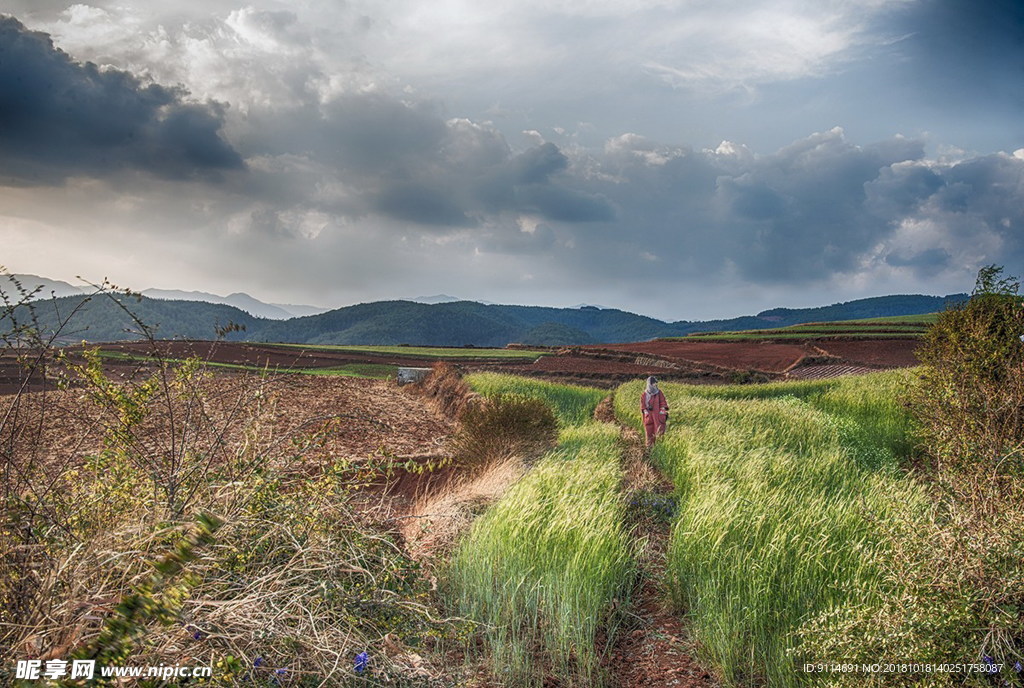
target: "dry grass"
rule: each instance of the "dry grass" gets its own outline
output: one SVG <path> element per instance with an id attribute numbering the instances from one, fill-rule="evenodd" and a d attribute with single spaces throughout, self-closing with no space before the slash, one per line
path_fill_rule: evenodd
<path id="1" fill-rule="evenodd" d="M 401 524 L 399 528 L 411 556 L 417 559 L 432 562 L 448 556 L 456 545 L 459 537 L 470 527 L 477 516 L 504 494 L 506 490 L 524 475 L 527 469 L 526 465 L 519 457 L 510 457 L 484 467 L 476 472 L 448 484 L 437 493 L 423 495 L 413 504 L 408 515 L 399 519 Z"/>
<path id="2" fill-rule="evenodd" d="M 364 486 L 379 481 L 390 454 L 372 449 L 393 438 L 401 450 L 444 435 L 451 426 L 408 397 L 372 381 L 310 380 L 322 396 L 314 406 L 297 394 L 294 379 L 244 375 L 209 377 L 199 366 L 178 389 L 171 385 L 131 399 L 144 410 L 129 423 L 127 398 L 145 379 L 115 383 L 96 395 L 73 389 L 5 398 L 12 411 L 0 437 L 5 452 L 4 517 L 0 527 L 0 683 L 17 658 L 66 659 L 101 642 L 121 602 L 142 591 L 157 613 L 135 620 L 125 664 L 212 664 L 217 684 L 280 676 L 330 685 L 358 679 L 361 685 L 381 685 L 401 679 L 407 685 L 433 685 L 433 677 L 452 674 L 432 650 L 464 631 L 461 621 L 440 618 L 423 574 L 382 524 L 371 522 L 358 507 Z M 175 550 L 198 512 L 214 513 L 224 521 L 210 546 L 200 549 L 182 572 L 149 592 L 155 562 Z M 168 506 L 161 469 L 189 478 L 177 509 Z M 353 674 L 353 657 L 364 650 L 371 656 L 369 673 Z M 329 398 L 334 388 L 344 386 L 358 403 L 344 404 L 345 395 Z"/>

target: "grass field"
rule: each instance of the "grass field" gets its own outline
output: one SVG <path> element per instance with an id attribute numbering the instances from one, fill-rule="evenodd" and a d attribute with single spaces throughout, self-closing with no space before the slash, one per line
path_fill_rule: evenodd
<path id="1" fill-rule="evenodd" d="M 394 379 L 397 375 L 398 366 L 386 364 L 362 363 L 353 363 L 329 367 L 290 367 L 286 368 L 205 361 L 203 365 L 213 368 L 261 373 L 291 373 L 324 376 L 334 376 L 357 377 L 375 379 Z M 100 358 L 112 361 L 136 362 L 140 363 L 153 360 L 151 356 L 114 351 L 99 350 Z M 165 362 L 176 364 L 184 363 L 183 359 L 163 358 Z"/>
<path id="2" fill-rule="evenodd" d="M 845 322 L 854 323 L 864 323 L 871 324 L 878 323 L 882 324 L 893 323 L 917 324 L 930 325 L 938 320 L 939 312 L 922 314 L 902 316 L 891 316 L 872 318 L 851 320 Z"/>
<path id="3" fill-rule="evenodd" d="M 886 545 L 871 524 L 910 504 L 925 504 L 920 489 L 896 468 L 910 445 L 908 420 L 898 401 L 909 374 L 898 372 L 819 382 L 726 387 L 663 386 L 672 408 L 669 433 L 655 448 L 651 458 L 669 474 L 678 490 L 680 510 L 672 531 L 666 567 L 675 604 L 686 611 L 705 656 L 729 686 L 798 686 L 813 680 L 798 670 L 797 634 L 802 626 L 833 607 L 873 600 L 879 575 L 868 555 Z M 640 382 L 621 386 L 616 396 L 616 415 L 637 427 L 640 421 L 634 402 L 640 391 Z"/>
<path id="4" fill-rule="evenodd" d="M 563 426 L 580 425 L 590 420 L 596 406 L 608 393 L 604 390 L 581 386 L 559 384 L 516 376 L 496 373 L 478 373 L 467 376 L 466 380 L 475 391 L 486 396 L 492 396 L 509 393 L 542 399 L 550 405 Z"/>
<path id="5" fill-rule="evenodd" d="M 831 322 L 808 323 L 779 328 L 755 330 L 722 332 L 706 332 L 694 333 L 683 337 L 666 339 L 698 339 L 704 341 L 741 341 L 763 339 L 823 339 L 839 337 L 844 338 L 919 338 L 926 332 L 929 325 L 935 321 L 937 313 L 909 316 L 898 316 Z"/>
<path id="6" fill-rule="evenodd" d="M 570 686 L 604 686 L 595 645 L 599 628 L 611 632 L 615 625 L 612 600 L 621 599 L 630 586 L 634 569 L 633 543 L 624 526 L 625 505 L 617 489 L 621 479 L 617 427 L 589 420 L 603 391 L 538 382 L 512 376 L 487 374 L 467 378 L 473 388 L 487 395 L 515 393 L 541 398 L 550 403 L 562 423 L 559 446 L 547 455 L 476 523 L 457 551 L 448 572 L 448 582 L 460 613 L 485 624 L 484 633 L 496 672 L 506 686 L 543 686 L 545 673 L 552 673 Z"/>
<path id="7" fill-rule="evenodd" d="M 382 346 L 342 345 L 321 345 L 278 343 L 267 343 L 268 346 L 295 348 L 307 351 L 323 351 L 389 355 L 417 358 L 455 359 L 470 358 L 528 359 L 533 360 L 549 352 L 518 349 L 461 347 Z"/>

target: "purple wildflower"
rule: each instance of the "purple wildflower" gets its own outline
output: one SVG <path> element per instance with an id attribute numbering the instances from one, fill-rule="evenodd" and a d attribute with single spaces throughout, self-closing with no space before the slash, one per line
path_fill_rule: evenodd
<path id="1" fill-rule="evenodd" d="M 356 672 L 361 674 L 365 672 L 368 667 L 369 659 L 369 654 L 365 651 L 356 655 L 355 659 L 354 668 Z"/>

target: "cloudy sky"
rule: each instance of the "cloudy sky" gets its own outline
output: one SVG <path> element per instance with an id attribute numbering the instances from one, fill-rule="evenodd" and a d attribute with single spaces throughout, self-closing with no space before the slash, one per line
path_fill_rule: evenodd
<path id="1" fill-rule="evenodd" d="M 776 306 L 810 306 L 880 294 L 969 292 L 979 265 L 998 263 L 1019 276 L 1024 254 L 1024 3 L 1011 0 L 447 0 L 142 1 L 0 0 L 0 265 L 67 281 L 110 279 L 127 286 L 249 293 L 265 301 L 337 306 L 363 301 L 446 293 L 470 299 L 563 306 L 593 302 L 671 320 L 734 316 Z"/>

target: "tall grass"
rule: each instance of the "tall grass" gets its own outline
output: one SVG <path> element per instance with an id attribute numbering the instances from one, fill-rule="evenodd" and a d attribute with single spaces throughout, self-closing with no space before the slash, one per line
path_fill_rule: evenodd
<path id="1" fill-rule="evenodd" d="M 680 494 L 678 521 L 674 524 L 667 557 L 667 571 L 674 601 L 690 615 L 697 641 L 728 685 L 796 686 L 807 682 L 808 676 L 798 672 L 792 648 L 800 626 L 823 611 L 853 601 L 871 601 L 879 575 L 867 554 L 884 546 L 872 523 L 895 513 L 896 504 L 924 504 L 921 492 L 895 470 L 900 452 L 909 446 L 903 409 L 892 399 L 902 380 L 898 373 L 830 381 L 716 388 L 663 385 L 672 407 L 672 425 L 651 456 L 670 474 Z M 637 402 L 642 384 L 633 382 L 617 391 L 616 412 L 621 419 L 640 426 Z"/>
<path id="2" fill-rule="evenodd" d="M 703 386 L 687 387 L 684 394 L 694 397 L 735 400 L 756 400 L 794 398 L 805 402 L 812 407 L 829 413 L 844 432 L 843 439 L 847 449 L 861 450 L 860 458 L 865 459 L 873 453 L 875 460 L 882 460 L 883 453 L 894 464 L 898 458 L 909 455 L 913 447 L 913 423 L 905 404 L 908 392 L 918 375 L 917 369 L 904 369 L 865 375 L 813 381 L 781 382 L 755 385 Z"/>
<path id="3" fill-rule="evenodd" d="M 574 385 L 564 385 L 512 375 L 493 373 L 478 373 L 466 376 L 466 380 L 473 390 L 485 396 L 494 396 L 502 394 L 514 394 L 541 399 L 550 404 L 563 427 L 584 423 L 591 418 L 597 405 L 608 393 L 604 390 Z"/>
<path id="4" fill-rule="evenodd" d="M 470 376 L 469 383 L 480 392 L 493 395 L 513 393 L 544 398 L 552 405 L 563 424 L 559 444 L 478 521 L 456 551 L 447 575 L 450 591 L 463 615 L 481 621 L 496 673 L 507 686 L 541 685 L 547 671 L 571 685 L 594 686 L 607 682 L 599 667 L 598 630 L 615 624 L 613 600 L 622 597 L 631 586 L 635 552 L 631 539 L 623 524 L 625 506 L 618 490 L 620 479 L 618 431 L 614 425 L 587 421 L 603 392 L 484 373 Z"/>

